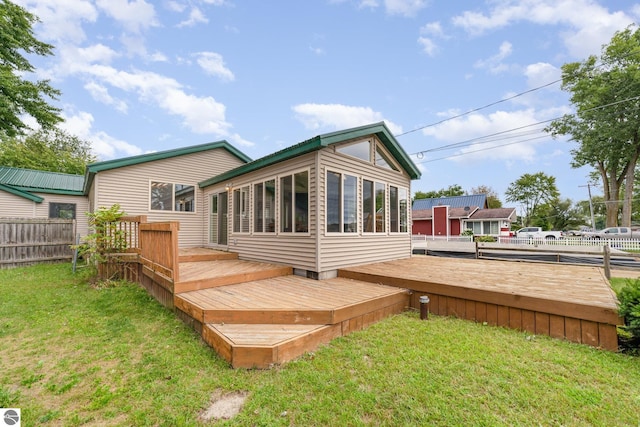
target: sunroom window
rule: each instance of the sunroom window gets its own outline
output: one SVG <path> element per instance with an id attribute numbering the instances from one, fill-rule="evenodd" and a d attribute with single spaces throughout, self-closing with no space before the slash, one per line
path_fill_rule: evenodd
<path id="1" fill-rule="evenodd" d="M 249 186 L 245 186 L 234 190 L 233 193 L 233 231 L 236 233 L 245 233 L 249 232 L 249 223 L 250 219 L 249 214 Z"/>
<path id="2" fill-rule="evenodd" d="M 309 230 L 309 171 L 304 171 L 280 178 L 280 232 L 307 233 Z"/>
<path id="3" fill-rule="evenodd" d="M 354 176 L 328 171 L 327 174 L 326 211 L 327 225 L 327 232 L 337 232 L 352 233 L 357 232 L 357 178 Z"/>
<path id="4" fill-rule="evenodd" d="M 270 180 L 260 183 L 254 184 L 254 209 L 255 213 L 254 224 L 254 232 L 275 232 L 275 180 Z"/>

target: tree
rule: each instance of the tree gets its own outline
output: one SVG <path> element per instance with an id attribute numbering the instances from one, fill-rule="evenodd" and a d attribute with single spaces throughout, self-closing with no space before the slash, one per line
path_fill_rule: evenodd
<path id="1" fill-rule="evenodd" d="M 547 129 L 554 137 L 561 135 L 570 135 L 570 140 L 578 143 L 578 147 L 572 151 L 573 156 L 572 167 L 576 168 L 587 165 L 594 167 L 599 173 L 603 183 L 605 201 L 607 210 L 606 226 L 614 226 L 618 224 L 618 210 L 622 184 L 626 182 L 624 195 L 622 220 L 623 224 L 629 226 L 631 221 L 631 201 L 633 197 L 634 171 L 640 152 L 640 68 L 640 28 L 633 31 L 631 26 L 615 34 L 608 45 L 603 46 L 601 57 L 591 56 L 583 62 L 565 64 L 562 68 L 562 89 L 571 92 L 571 101 L 576 110 L 576 114 L 564 116 L 560 119 L 553 121 Z"/>
<path id="2" fill-rule="evenodd" d="M 35 69 L 21 52 L 46 56 L 51 55 L 53 46 L 39 41 L 34 37 L 32 26 L 39 18 L 7 0 L 0 0 L 0 130 L 10 137 L 22 134 L 29 127 L 22 121 L 21 116 L 26 114 L 34 118 L 40 126 L 46 129 L 51 128 L 63 120 L 59 115 L 60 109 L 50 105 L 44 100 L 45 96 L 55 100 L 60 95 L 59 91 L 50 86 L 48 80 L 32 81 L 24 79 L 25 74 L 32 73 Z"/>
<path id="3" fill-rule="evenodd" d="M 0 135 L 0 165 L 73 174 L 84 174 L 86 165 L 97 160 L 91 152 L 90 143 L 56 128 L 50 131 L 42 130 L 23 136 L 10 138 Z"/>
<path id="4" fill-rule="evenodd" d="M 436 198 L 445 197 L 460 196 L 465 194 L 465 193 L 461 186 L 456 184 L 450 186 L 447 188 L 443 188 L 439 190 L 426 192 L 418 191 L 414 194 L 414 200 L 419 199 Z"/>
<path id="5" fill-rule="evenodd" d="M 541 171 L 535 174 L 524 174 L 517 180 L 509 185 L 505 192 L 506 200 L 512 202 L 521 204 L 524 215 L 524 225 L 529 226 L 533 217 L 536 215 L 540 205 L 545 203 L 552 204 L 556 202 L 559 197 L 559 192 L 555 183 L 555 177 L 547 175 Z"/>
<path id="6" fill-rule="evenodd" d="M 499 198 L 497 192 L 494 191 L 492 187 L 484 185 L 480 185 L 471 189 L 471 194 L 485 194 L 487 198 L 487 202 L 488 208 L 494 209 L 495 208 L 502 208 L 502 203 Z"/>

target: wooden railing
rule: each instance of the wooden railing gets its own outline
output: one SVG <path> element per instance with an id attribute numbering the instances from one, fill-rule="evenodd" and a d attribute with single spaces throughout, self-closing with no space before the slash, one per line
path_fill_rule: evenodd
<path id="1" fill-rule="evenodd" d="M 143 273 L 150 276 L 156 281 L 164 285 L 162 286 L 173 291 L 173 284 L 179 280 L 179 273 L 178 262 L 179 258 L 178 247 L 178 240 L 179 222 L 154 223 L 139 223 L 139 250 L 140 262 L 143 267 Z"/>
<path id="2" fill-rule="evenodd" d="M 121 218 L 116 225 L 115 230 L 124 232 L 124 238 L 127 246 L 126 252 L 133 252 L 140 253 L 140 243 L 139 239 L 140 233 L 140 224 L 147 223 L 147 216 L 143 215 L 138 216 L 125 216 Z"/>

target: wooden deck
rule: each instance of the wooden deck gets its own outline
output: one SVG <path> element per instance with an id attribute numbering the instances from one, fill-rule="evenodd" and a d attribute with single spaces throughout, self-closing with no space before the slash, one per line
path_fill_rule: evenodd
<path id="1" fill-rule="evenodd" d="M 158 299 L 198 332 L 204 340 L 234 367 L 265 368 L 289 361 L 335 338 L 363 328 L 409 307 L 420 308 L 420 296 L 429 295 L 428 311 L 440 315 L 448 315 L 565 339 L 611 350 L 617 350 L 616 325 L 623 324 L 617 313 L 617 300 L 601 268 L 569 265 L 462 259 L 422 256 L 343 269 L 333 279 L 315 280 L 292 275 L 291 268 L 282 265 L 238 260 L 236 255 L 207 249 L 182 249 L 179 255 L 179 281 L 155 280 L 156 274 L 144 273 L 142 284 Z"/>
<path id="2" fill-rule="evenodd" d="M 180 253 L 180 282 L 174 284 L 173 306 L 181 318 L 193 326 L 212 347 L 234 367 L 265 368 L 291 360 L 335 338 L 363 328 L 390 315 L 402 312 L 409 305 L 409 293 L 405 289 L 344 278 L 337 278 L 320 281 L 292 275 L 292 269 L 281 265 L 229 259 L 225 256 L 216 260 L 216 251 L 191 249 Z"/>
<path id="3" fill-rule="evenodd" d="M 400 287 L 413 290 L 411 305 L 419 309 L 419 297 L 426 294 L 429 298 L 429 310 L 436 314 L 454 316 L 527 331 L 532 333 L 548 335 L 611 350 L 618 350 L 616 325 L 623 324 L 617 313 L 617 299 L 601 268 L 554 264 L 460 259 L 428 256 L 415 256 L 408 259 L 373 264 L 340 270 L 339 276 Z"/>

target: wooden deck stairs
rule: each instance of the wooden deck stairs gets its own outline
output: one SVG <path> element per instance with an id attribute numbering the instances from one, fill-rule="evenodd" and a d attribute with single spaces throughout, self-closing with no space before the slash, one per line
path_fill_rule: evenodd
<path id="1" fill-rule="evenodd" d="M 294 275 L 290 267 L 266 263 L 238 260 L 236 254 L 216 251 L 181 252 L 180 261 L 180 281 L 174 284 L 174 306 L 182 318 L 189 323 L 201 334 L 203 339 L 235 368 L 266 368 L 289 361 L 338 337 L 363 328 L 388 316 L 403 311 L 409 304 L 409 291 L 395 287 L 344 278 L 316 280 Z"/>

